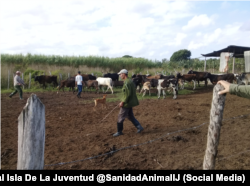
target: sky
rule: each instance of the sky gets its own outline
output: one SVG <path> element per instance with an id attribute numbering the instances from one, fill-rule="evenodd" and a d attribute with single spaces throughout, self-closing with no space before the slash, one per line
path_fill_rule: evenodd
<path id="1" fill-rule="evenodd" d="M 111 58 L 120 57 L 127 55 L 161 61 L 164 59 L 170 59 L 173 53 L 179 50 L 186 49 L 191 51 L 191 58 L 198 58 L 205 54 L 224 48 L 230 45 L 246 46 L 250 47 L 250 1 L 184 1 L 178 0 L 174 1 L 162 0 L 48 0 L 0 0 L 0 50 L 1 54 L 33 54 L 71 56 L 102 56 Z"/>

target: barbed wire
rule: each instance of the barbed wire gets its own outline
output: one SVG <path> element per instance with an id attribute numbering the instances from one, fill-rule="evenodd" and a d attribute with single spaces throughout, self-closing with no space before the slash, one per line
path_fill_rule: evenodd
<path id="1" fill-rule="evenodd" d="M 143 143 L 138 144 L 125 147 L 115 150 L 113 150 L 109 152 L 99 155 L 98 155 L 91 157 L 86 158 L 81 160 L 77 160 L 69 162 L 64 162 L 53 164 L 49 164 L 43 166 L 51 166 L 62 165 L 74 163 L 80 162 L 97 158 L 102 156 L 111 155 L 116 152 L 127 149 L 131 148 L 136 147 L 150 143 L 151 143 L 158 140 L 163 138 L 169 135 L 185 131 L 193 129 L 196 129 L 210 122 L 205 122 L 197 126 L 185 129 L 179 130 L 165 134 L 161 136 L 158 138 L 153 139 Z M 236 116 L 231 118 L 225 119 L 221 120 L 223 121 L 226 121 L 234 119 L 242 118 L 246 116 L 250 115 L 250 114 L 246 114 L 244 115 Z M 218 160 L 222 160 L 231 157 L 235 156 L 237 155 L 232 155 L 227 157 L 218 159 Z M 249 152 L 250 150 L 246 150 L 248 151 L 240 152 L 241 153 Z M 115 109 L 117 107 L 116 105 Z"/>

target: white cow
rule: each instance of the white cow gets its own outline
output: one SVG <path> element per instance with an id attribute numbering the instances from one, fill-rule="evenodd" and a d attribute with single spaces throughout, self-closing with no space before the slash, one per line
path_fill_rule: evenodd
<path id="1" fill-rule="evenodd" d="M 112 79 L 111 78 L 107 78 L 99 77 L 95 80 L 98 81 L 98 85 L 99 89 L 101 85 L 102 89 L 104 94 L 104 90 L 103 86 L 107 86 L 108 87 L 105 93 L 107 92 L 110 87 L 111 90 L 113 95 L 112 83 Z"/>

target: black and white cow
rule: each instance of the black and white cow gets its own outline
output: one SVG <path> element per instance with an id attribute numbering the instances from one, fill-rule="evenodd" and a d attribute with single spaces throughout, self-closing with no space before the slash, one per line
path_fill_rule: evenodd
<path id="1" fill-rule="evenodd" d="M 166 92 L 165 94 L 165 90 L 170 90 L 170 91 L 172 90 L 174 95 L 173 99 L 176 99 L 177 97 L 178 92 L 177 88 L 178 80 L 177 78 L 172 78 L 174 79 L 166 79 L 168 80 L 162 79 L 151 79 L 150 81 L 151 87 L 156 87 L 158 91 L 158 99 L 160 98 L 161 92 L 161 90 L 163 94 L 163 98 L 165 98 Z"/>
<path id="2" fill-rule="evenodd" d="M 236 76 L 237 82 L 237 84 L 243 84 L 248 85 L 249 82 L 250 84 L 250 72 L 245 72 L 247 73 L 243 73 Z"/>

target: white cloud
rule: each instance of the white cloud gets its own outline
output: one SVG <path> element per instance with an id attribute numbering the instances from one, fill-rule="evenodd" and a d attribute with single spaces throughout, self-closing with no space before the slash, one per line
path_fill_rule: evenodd
<path id="1" fill-rule="evenodd" d="M 206 9 L 202 10 L 197 10 L 197 2 L 193 1 L 138 0 L 134 1 L 130 0 L 125 1 L 107 0 L 71 0 L 59 1 L 55 0 L 47 1 L 38 0 L 32 1 L 25 0 L 21 1 L 8 0 L 10 1 L 1 1 L 1 10 L 0 49 L 2 53 L 25 53 L 29 52 L 34 53 L 62 55 L 98 55 L 112 57 L 119 57 L 127 54 L 137 57 L 142 57 L 160 60 L 164 58 L 169 58 L 174 52 L 187 47 L 193 50 L 191 54 L 197 53 L 201 49 L 215 46 L 220 44 L 225 46 L 232 41 L 234 43 L 243 43 L 247 41 L 247 35 L 249 32 L 249 21 L 239 19 L 237 23 L 229 21 L 230 25 L 220 18 L 220 12 L 213 12 L 211 9 L 209 14 Z M 220 1 L 217 5 L 221 5 Z M 217 15 L 216 20 L 214 15 Z"/>
<path id="2" fill-rule="evenodd" d="M 213 24 L 213 22 L 212 18 L 210 18 L 205 14 L 201 14 L 203 15 L 195 16 L 189 21 L 188 20 L 188 24 L 182 27 L 182 30 L 187 31 L 185 30 L 190 30 L 196 28 L 200 26 L 205 27 L 209 26 L 209 25 Z"/>

